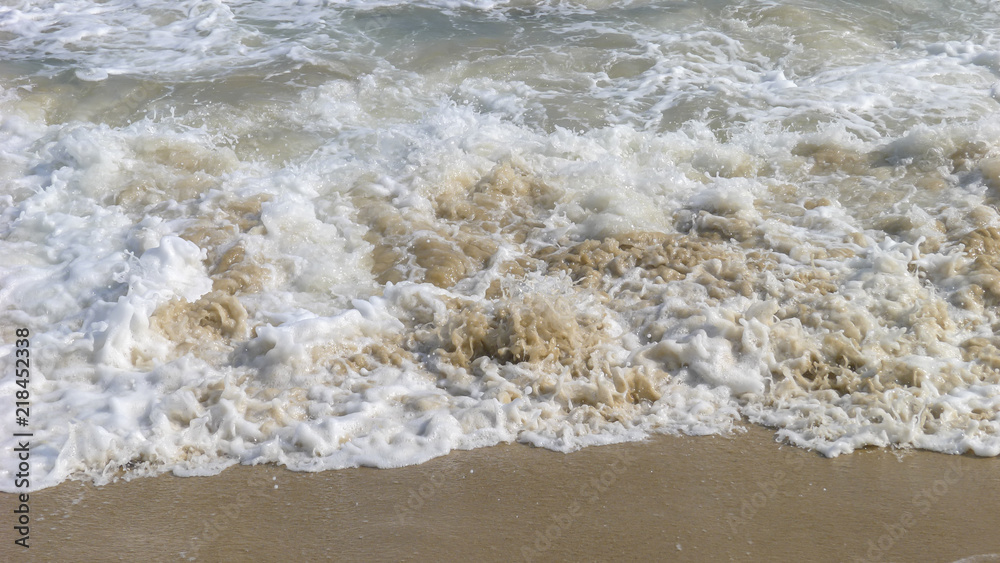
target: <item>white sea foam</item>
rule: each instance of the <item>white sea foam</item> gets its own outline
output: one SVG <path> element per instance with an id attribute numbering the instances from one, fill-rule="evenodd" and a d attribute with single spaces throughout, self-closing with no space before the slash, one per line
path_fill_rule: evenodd
<path id="1" fill-rule="evenodd" d="M 735 3 L 389 2 L 69 2 L 50 5 L 24 1 L 0 9 L 0 180 L 0 292 L 4 365 L 11 365 L 15 326 L 32 330 L 33 487 L 48 487 L 68 478 L 106 479 L 162 472 L 203 475 L 236 463 L 278 462 L 302 470 L 413 464 L 455 449 L 518 441 L 563 451 L 668 432 L 699 434 L 734 431 L 747 421 L 773 426 L 781 439 L 834 456 L 870 445 L 1000 455 L 1000 342 L 994 334 L 1000 297 L 1000 131 L 995 3 L 739 2 Z M 0 421 L 12 429 L 13 402 L 2 401 Z M 16 383 L 7 368 L 0 394 L 12 398 Z"/>

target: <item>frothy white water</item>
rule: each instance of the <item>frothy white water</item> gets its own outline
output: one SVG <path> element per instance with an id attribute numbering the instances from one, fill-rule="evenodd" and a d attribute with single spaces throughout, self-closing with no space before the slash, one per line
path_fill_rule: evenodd
<path id="1" fill-rule="evenodd" d="M 106 479 L 159 472 L 210 473 L 233 463 L 276 462 L 308 470 L 417 463 L 452 450 L 515 440 L 564 451 L 664 432 L 732 432 L 746 420 L 772 426 L 784 440 L 834 456 L 869 445 L 1000 455 L 1000 342 L 995 335 L 1000 289 L 1000 132 L 995 4 L 750 2 L 590 4 L 508 3 L 116 2 L 21 3 L 0 10 L 0 179 L 0 291 L 4 363 L 13 366 L 14 329 L 31 329 L 35 488 L 73 477 Z M 13 400 L 0 403 L 3 428 L 13 429 Z M 0 394 L 13 398 L 16 382 L 7 368 Z"/>

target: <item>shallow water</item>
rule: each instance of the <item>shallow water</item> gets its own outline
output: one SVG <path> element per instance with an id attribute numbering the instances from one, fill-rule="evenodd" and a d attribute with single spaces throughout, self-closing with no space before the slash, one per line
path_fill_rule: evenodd
<path id="1" fill-rule="evenodd" d="M 994 37 L 1000 6 L 994 2 L 401 2 L 78 0 L 56 4 L 21 2 L 0 9 L 0 292 L 4 365 L 12 365 L 16 327 L 32 331 L 33 488 L 50 486 L 71 477 L 103 481 L 125 474 L 209 474 L 234 463 L 276 462 L 308 471 L 358 465 L 386 467 L 417 463 L 453 450 L 514 440 L 563 451 L 662 433 L 700 434 L 735 431 L 748 422 L 774 427 L 783 440 L 833 456 L 869 445 L 1000 455 L 1000 214 L 1000 39 Z M 13 446 L 14 401 L 0 402 L 4 446 Z M 14 397 L 13 370 L 6 369 L 0 392 Z"/>

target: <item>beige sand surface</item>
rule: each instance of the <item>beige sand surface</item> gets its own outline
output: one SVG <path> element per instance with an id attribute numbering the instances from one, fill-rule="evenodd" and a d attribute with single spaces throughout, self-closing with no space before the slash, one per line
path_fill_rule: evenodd
<path id="1" fill-rule="evenodd" d="M 770 431 L 754 427 L 748 433 L 729 437 L 658 437 L 645 442 L 590 448 L 567 455 L 515 444 L 452 454 L 418 466 L 390 470 L 358 469 L 312 473 L 291 472 L 274 466 L 234 467 L 214 477 L 180 478 L 168 475 L 97 487 L 71 482 L 31 495 L 31 548 L 26 551 L 13 545 L 13 495 L 3 495 L 2 557 L 17 561 L 174 561 L 195 557 L 200 561 L 440 561 L 596 561 L 619 560 L 696 561 L 951 561 L 1000 552 L 1000 460 L 919 452 L 864 451 L 834 459 L 775 443 Z M 973 559 L 998 562 L 1000 555 Z"/>

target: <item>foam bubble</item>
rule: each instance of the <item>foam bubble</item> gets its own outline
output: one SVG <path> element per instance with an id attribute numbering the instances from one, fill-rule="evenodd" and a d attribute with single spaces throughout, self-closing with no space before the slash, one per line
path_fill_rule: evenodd
<path id="1" fill-rule="evenodd" d="M 994 97 L 996 39 L 986 32 L 998 13 L 967 2 L 937 8 L 880 3 L 833 10 L 819 3 L 704 5 L 513 2 L 155 2 L 70 0 L 55 7 L 21 3 L 1 9 L 0 161 L 2 325 L 32 329 L 34 396 L 55 408 L 32 410 L 39 488 L 70 478 L 110 479 L 163 472 L 200 475 L 236 463 L 274 462 L 305 470 L 418 463 L 451 450 L 518 441 L 563 451 L 668 432 L 731 433 L 747 421 L 773 426 L 781 439 L 834 456 L 868 446 L 921 448 L 950 453 L 1000 454 L 1000 343 L 994 334 L 1000 297 L 999 121 Z"/>

